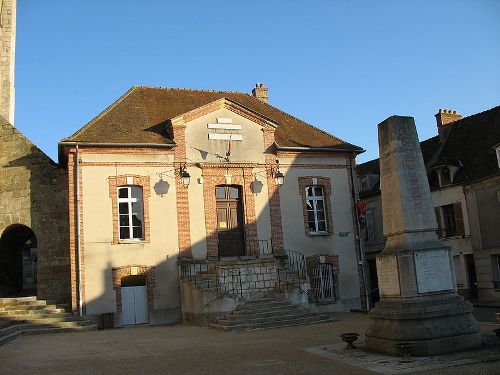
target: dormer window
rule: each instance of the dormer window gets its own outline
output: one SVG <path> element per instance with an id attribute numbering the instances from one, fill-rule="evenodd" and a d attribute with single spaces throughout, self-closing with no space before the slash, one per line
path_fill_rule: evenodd
<path id="1" fill-rule="evenodd" d="M 454 178 L 459 170 L 463 165 L 460 160 L 455 162 L 437 167 L 436 170 L 438 177 L 440 187 L 444 187 L 453 184 Z"/>
<path id="2" fill-rule="evenodd" d="M 441 176 L 441 186 L 450 185 L 452 181 L 451 180 L 451 175 L 450 170 L 448 166 L 444 166 L 446 167 L 441 168 L 440 172 Z"/>
<path id="3" fill-rule="evenodd" d="M 441 167 L 436 170 L 438 176 L 439 186 L 442 187 L 447 186 L 452 184 L 452 175 L 450 169 L 451 168 L 447 165 Z"/>

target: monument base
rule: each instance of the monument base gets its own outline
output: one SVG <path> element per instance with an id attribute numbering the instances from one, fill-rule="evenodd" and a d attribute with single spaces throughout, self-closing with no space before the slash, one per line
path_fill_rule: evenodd
<path id="1" fill-rule="evenodd" d="M 462 296 L 454 295 L 445 297 L 435 295 L 427 299 L 406 301 L 393 298 L 383 298 L 369 314 L 371 322 L 366 335 L 366 344 L 370 350 L 392 354 L 398 354 L 395 344 L 410 341 L 415 343 L 415 349 L 411 354 L 417 356 L 426 356 L 479 348 L 481 344 L 481 337 L 479 331 L 479 325 L 472 315 L 472 304 L 463 300 Z"/>

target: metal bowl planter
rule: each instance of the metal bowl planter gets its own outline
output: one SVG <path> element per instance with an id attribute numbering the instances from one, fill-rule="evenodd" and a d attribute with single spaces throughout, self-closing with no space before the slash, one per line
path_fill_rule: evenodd
<path id="1" fill-rule="evenodd" d="M 359 335 L 358 333 L 343 333 L 345 334 L 341 334 L 340 336 L 343 341 L 347 343 L 347 345 L 345 349 L 350 350 L 358 348 L 352 344 L 358 339 Z"/>
<path id="2" fill-rule="evenodd" d="M 401 356 L 400 362 L 405 363 L 413 361 L 410 357 L 410 353 L 414 352 L 415 346 L 415 342 L 400 342 L 395 344 L 395 345 Z"/>

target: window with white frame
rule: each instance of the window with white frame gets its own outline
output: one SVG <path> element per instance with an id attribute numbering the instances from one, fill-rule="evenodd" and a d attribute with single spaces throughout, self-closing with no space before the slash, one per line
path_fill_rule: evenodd
<path id="1" fill-rule="evenodd" d="M 327 233 L 326 211 L 325 207 L 324 190 L 322 186 L 312 185 L 314 186 L 306 186 L 306 196 L 307 214 L 309 233 Z"/>
<path id="2" fill-rule="evenodd" d="M 119 227 L 119 240 L 125 240 L 130 239 L 139 240 L 144 239 L 144 227 L 143 229 L 144 222 L 143 205 L 142 188 L 138 186 L 123 186 L 118 188 L 118 205 Z"/>

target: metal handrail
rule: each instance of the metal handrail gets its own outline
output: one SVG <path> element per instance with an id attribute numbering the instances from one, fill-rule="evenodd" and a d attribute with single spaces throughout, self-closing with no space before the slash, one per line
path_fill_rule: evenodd
<path id="1" fill-rule="evenodd" d="M 287 257 L 287 261 L 283 268 L 277 268 L 278 278 L 278 286 L 279 292 L 283 292 L 285 289 L 294 288 L 298 290 L 307 296 L 308 300 L 311 300 L 311 295 L 300 287 L 300 283 L 306 279 L 306 267 L 305 256 L 301 253 L 296 251 L 290 250 L 284 250 Z M 284 282 L 285 287 L 281 286 Z"/>
<path id="2" fill-rule="evenodd" d="M 180 256 L 178 259 L 180 272 L 179 277 L 190 282 L 191 284 L 208 288 L 211 288 L 220 293 L 243 297 L 243 292 L 241 276 L 241 269 L 237 267 L 222 266 L 213 261 L 207 260 L 196 260 Z M 230 290 L 226 289 L 228 284 L 226 281 L 230 278 L 231 279 Z"/>

